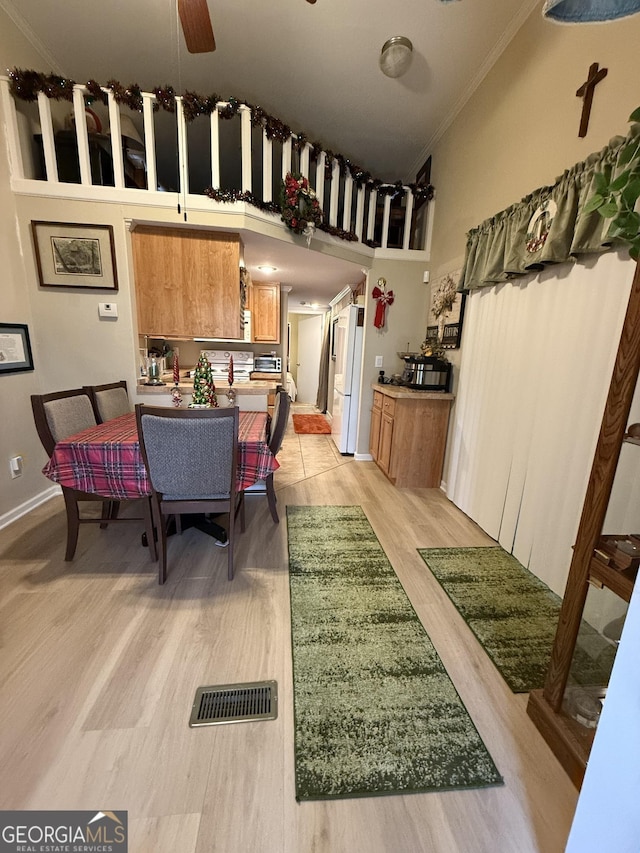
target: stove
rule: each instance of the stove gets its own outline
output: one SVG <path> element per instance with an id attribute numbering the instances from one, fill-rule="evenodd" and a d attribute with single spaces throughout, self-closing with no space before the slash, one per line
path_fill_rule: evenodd
<path id="1" fill-rule="evenodd" d="M 234 376 L 234 385 L 250 381 L 250 375 L 253 370 L 254 362 L 254 357 L 253 352 L 239 351 L 226 351 L 204 350 L 201 352 L 206 355 L 211 365 L 214 383 L 222 385 L 227 384 L 228 380 L 229 361 L 233 356 Z"/>

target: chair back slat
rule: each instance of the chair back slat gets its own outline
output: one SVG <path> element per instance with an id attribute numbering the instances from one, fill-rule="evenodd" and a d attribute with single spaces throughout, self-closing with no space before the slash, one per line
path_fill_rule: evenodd
<path id="1" fill-rule="evenodd" d="M 146 414 L 142 419 L 142 426 L 152 484 L 155 490 L 162 493 L 168 499 L 181 500 L 228 498 L 231 490 L 235 431 L 233 418 L 181 420 L 169 419 Z"/>
<path id="2" fill-rule="evenodd" d="M 128 395 L 126 381 L 122 381 L 96 386 L 85 386 L 85 389 L 90 396 L 98 423 L 103 423 L 132 411 L 132 406 Z"/>
<path id="3" fill-rule="evenodd" d="M 269 448 L 274 456 L 279 452 L 286 430 L 290 409 L 291 400 L 286 390 L 281 388 L 277 393 L 274 408 L 274 412 L 272 417 L 271 434 L 269 444 Z"/>
<path id="4" fill-rule="evenodd" d="M 57 442 L 90 427 L 95 426 L 97 422 L 92 404 L 88 394 L 84 389 L 75 389 L 67 391 L 40 395 L 32 395 L 31 399 L 36 429 L 47 454 L 51 456 Z"/>
<path id="5" fill-rule="evenodd" d="M 164 500 L 228 500 L 235 489 L 238 440 L 238 409 L 180 410 L 140 405 L 136 408 L 143 452 L 153 489 L 162 494 Z"/>

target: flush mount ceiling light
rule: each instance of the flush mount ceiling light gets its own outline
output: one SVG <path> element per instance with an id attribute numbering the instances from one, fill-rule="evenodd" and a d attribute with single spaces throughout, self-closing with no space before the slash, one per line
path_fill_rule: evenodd
<path id="1" fill-rule="evenodd" d="M 546 0 L 543 9 L 543 17 L 562 23 L 586 23 L 612 20 L 632 15 L 640 11 L 640 0 Z"/>
<path id="2" fill-rule="evenodd" d="M 273 266 L 265 264 L 266 265 L 260 265 L 256 268 L 262 272 L 266 274 L 269 274 L 274 272 L 277 271 L 277 268 Z"/>
<path id="3" fill-rule="evenodd" d="M 407 37 L 401 36 L 394 36 L 386 41 L 382 48 L 379 63 L 382 72 L 388 77 L 395 78 L 402 76 L 408 69 L 411 63 L 412 57 L 413 46 L 411 42 Z"/>

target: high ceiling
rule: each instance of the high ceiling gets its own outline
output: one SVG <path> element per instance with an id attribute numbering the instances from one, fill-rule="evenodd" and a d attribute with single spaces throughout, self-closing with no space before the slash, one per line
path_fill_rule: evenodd
<path id="1" fill-rule="evenodd" d="M 539 0 L 397 0 L 319 0 L 313 5 L 303 0 L 207 0 L 218 49 L 214 53 L 188 54 L 180 29 L 175 0 L 67 0 L 62 4 L 48 0 L 0 0 L 0 4 L 47 59 L 48 67 L 35 70 L 55 72 L 82 81 L 92 78 L 104 83 L 114 78 L 126 85 L 135 81 L 145 90 L 170 84 L 177 90 L 236 97 L 259 106 L 328 149 L 340 153 L 385 181 L 413 180 L 431 148 Z M 406 35 L 413 42 L 413 61 L 406 75 L 396 79 L 384 77 L 377 63 L 383 43 L 393 35 Z M 335 269 L 330 270 L 331 281 L 317 299 L 335 294 Z M 299 269 L 288 283 L 294 287 L 305 278 L 304 269 Z M 357 270 L 346 267 L 344 284 L 352 280 Z M 308 264 L 308 251 L 299 250 L 303 266 Z M 301 298 L 313 301 L 312 287 Z"/>

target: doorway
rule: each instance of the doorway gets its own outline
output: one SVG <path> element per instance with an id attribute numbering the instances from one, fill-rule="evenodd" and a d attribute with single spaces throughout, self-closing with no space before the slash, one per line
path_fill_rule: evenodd
<path id="1" fill-rule="evenodd" d="M 297 401 L 301 403 L 315 404 L 317 399 L 324 316 L 321 314 L 297 314 L 297 342 L 295 364 L 295 377 L 297 388 Z"/>

